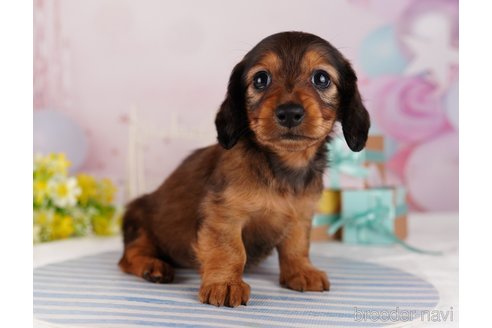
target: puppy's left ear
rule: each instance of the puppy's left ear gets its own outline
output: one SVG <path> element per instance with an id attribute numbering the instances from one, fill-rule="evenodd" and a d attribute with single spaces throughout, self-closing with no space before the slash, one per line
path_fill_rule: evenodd
<path id="1" fill-rule="evenodd" d="M 231 149 L 237 142 L 243 133 L 247 131 L 248 125 L 247 116 L 245 106 L 245 89 L 243 81 L 244 63 L 240 61 L 234 68 L 231 74 L 228 86 L 226 97 L 221 106 L 216 116 L 215 123 L 218 135 L 218 142 L 226 149 Z"/>
<path id="2" fill-rule="evenodd" d="M 343 75 L 341 105 L 339 111 L 339 119 L 341 122 L 345 139 L 351 150 L 358 152 L 364 148 L 368 137 L 368 133 L 370 126 L 370 119 L 367 111 L 363 104 L 357 85 L 357 78 L 354 71 L 348 62 L 346 64 L 346 71 Z"/>

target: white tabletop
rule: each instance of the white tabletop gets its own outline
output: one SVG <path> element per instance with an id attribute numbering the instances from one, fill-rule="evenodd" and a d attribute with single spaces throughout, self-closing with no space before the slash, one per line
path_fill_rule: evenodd
<path id="1" fill-rule="evenodd" d="M 441 256 L 424 255 L 411 252 L 397 245 L 385 247 L 367 246 L 353 246 L 337 242 L 324 242 L 312 243 L 311 252 L 315 253 L 367 261 L 398 268 L 417 275 L 433 284 L 439 290 L 440 300 L 436 310 L 452 311 L 454 322 L 428 324 L 415 321 L 405 326 L 434 326 L 458 327 L 458 251 L 459 247 L 458 234 L 458 213 L 414 213 L 409 216 L 409 235 L 407 242 L 413 246 L 431 250 L 439 250 L 445 253 Z M 108 238 L 98 237 L 92 237 L 52 242 L 36 245 L 34 249 L 34 267 L 78 257 L 108 251 L 122 250 L 122 241 L 120 236 Z M 47 326 L 35 321 L 35 327 Z"/>

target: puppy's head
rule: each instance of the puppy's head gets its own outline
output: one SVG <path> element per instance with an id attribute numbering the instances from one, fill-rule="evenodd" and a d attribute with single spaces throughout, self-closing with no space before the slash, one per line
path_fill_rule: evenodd
<path id="1" fill-rule="evenodd" d="M 275 151 L 300 151 L 321 143 L 326 140 L 336 120 L 341 122 L 345 139 L 350 148 L 356 152 L 364 148 L 370 124 L 369 116 L 362 103 L 357 86 L 357 77 L 349 62 L 328 42 L 314 35 L 300 32 L 284 32 L 267 37 L 254 47 L 232 71 L 226 97 L 220 108 L 215 121 L 218 133 L 218 141 L 226 149 L 232 148 L 242 135 L 249 134 L 259 144 Z"/>

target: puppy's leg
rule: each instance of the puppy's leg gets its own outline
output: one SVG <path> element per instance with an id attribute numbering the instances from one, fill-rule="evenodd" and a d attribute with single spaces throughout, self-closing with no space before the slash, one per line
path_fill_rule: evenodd
<path id="1" fill-rule="evenodd" d="M 165 283 L 171 282 L 174 277 L 174 271 L 171 265 L 158 258 L 157 249 L 147 234 L 142 226 L 146 210 L 148 206 L 145 196 L 132 202 L 128 207 L 123 219 L 124 249 L 124 253 L 118 264 L 122 271 L 142 277 L 150 282 Z"/>
<path id="2" fill-rule="evenodd" d="M 296 221 L 289 230 L 287 235 L 277 247 L 280 265 L 280 284 L 290 289 L 301 291 L 318 291 L 329 290 L 329 282 L 326 273 L 315 268 L 311 263 L 309 259 L 309 233 L 311 224 L 309 220 L 303 221 Z"/>
<path id="3" fill-rule="evenodd" d="M 167 283 L 172 282 L 174 275 L 174 270 L 171 265 L 158 258 L 155 247 L 149 240 L 145 233 L 142 231 L 138 238 L 127 245 L 125 245 L 124 253 L 119 263 L 119 265 L 122 271 L 139 276 L 151 282 L 160 283 Z"/>
<path id="4" fill-rule="evenodd" d="M 200 264 L 200 269 L 202 277 L 202 282 L 199 293 L 199 298 L 201 302 L 219 306 L 223 305 L 233 307 L 246 304 L 249 299 L 250 291 L 250 287 L 242 279 L 242 275 L 246 261 L 246 252 L 241 237 L 242 225 L 237 222 L 228 222 L 225 220 L 219 221 L 221 217 L 206 217 L 203 224 L 198 234 L 198 239 L 195 251 Z M 235 216 L 227 216 L 231 219 Z"/>

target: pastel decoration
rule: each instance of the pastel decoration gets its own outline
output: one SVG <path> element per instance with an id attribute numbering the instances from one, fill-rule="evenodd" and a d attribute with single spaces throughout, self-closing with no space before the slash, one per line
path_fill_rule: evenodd
<path id="1" fill-rule="evenodd" d="M 453 45 L 451 40 L 450 23 L 442 13 L 434 12 L 430 12 L 421 15 L 415 22 L 411 34 L 401 36 L 402 42 L 412 55 L 411 60 L 403 74 L 409 76 L 421 75 L 433 82 L 437 86 L 436 93 L 441 94 L 448 88 L 453 74 L 453 70 L 458 66 L 458 59 L 459 59 L 457 46 Z"/>
<path id="2" fill-rule="evenodd" d="M 363 190 L 346 190 L 342 191 L 342 207 L 340 219 L 331 224 L 328 233 L 333 234 L 343 227 L 342 238 L 343 242 L 353 244 L 380 245 L 397 243 L 406 249 L 414 252 L 432 255 L 442 255 L 439 251 L 426 250 L 414 247 L 403 241 L 407 234 L 407 216 L 406 191 L 404 187 L 393 187 L 389 188 L 374 188 Z"/>
<path id="3" fill-rule="evenodd" d="M 419 207 L 425 210 L 432 211 L 457 211 L 459 200 L 459 188 L 458 181 L 459 171 L 458 134 L 453 131 L 449 131 L 432 140 L 416 147 L 408 159 L 405 170 L 405 180 L 413 201 Z"/>
<path id="4" fill-rule="evenodd" d="M 393 243 L 393 239 L 389 238 L 384 234 L 377 231 L 380 229 L 387 231 L 393 231 L 394 221 L 395 217 L 394 208 L 393 193 L 391 189 L 370 189 L 366 190 L 344 190 L 342 193 L 342 214 L 340 220 L 330 226 L 329 233 L 335 233 L 339 228 L 343 227 L 343 241 L 352 244 L 389 244 Z"/>
<path id="5" fill-rule="evenodd" d="M 371 102 L 370 102 L 372 118 L 375 120 L 382 131 L 401 142 L 413 143 L 423 141 L 440 133 L 447 127 L 447 123 L 446 114 L 444 113 L 441 99 L 433 93 L 435 86 L 424 79 L 420 77 L 387 77 L 385 78 L 380 78 L 371 85 Z"/>
<path id="6" fill-rule="evenodd" d="M 328 227 L 339 219 L 340 214 L 341 202 L 340 204 L 341 198 L 340 191 L 336 190 L 331 190 L 325 189 L 322 193 L 320 200 L 319 200 L 317 209 L 312 221 L 312 226 L 309 240 L 316 241 L 341 240 L 341 233 L 332 236 L 328 234 Z"/>
<path id="7" fill-rule="evenodd" d="M 399 145 L 398 141 L 388 136 L 387 135 L 386 140 L 385 157 L 388 159 L 392 157 L 398 150 L 399 149 Z"/>
<path id="8" fill-rule="evenodd" d="M 352 4 L 362 7 L 366 10 L 369 10 L 387 19 L 392 20 L 397 20 L 401 14 L 401 13 L 405 11 L 411 1 L 412 0 L 400 0 L 396 1 L 392 0 L 349 0 Z"/>
<path id="9" fill-rule="evenodd" d="M 380 168 L 377 163 L 371 162 L 367 162 L 366 167 L 368 171 L 367 177 L 366 180 L 366 185 L 371 187 L 374 186 L 381 186 L 385 184 L 385 176 L 383 176 L 383 173 L 385 173 L 385 170 Z M 383 166 L 384 168 L 384 163 Z"/>
<path id="10" fill-rule="evenodd" d="M 448 121 L 453 127 L 457 132 L 459 129 L 459 84 L 457 79 L 451 85 L 446 94 L 444 98 L 444 102 L 445 110 Z"/>
<path id="11" fill-rule="evenodd" d="M 387 138 L 382 135 L 369 135 L 364 149 L 365 155 L 365 165 L 368 170 L 368 173 L 366 181 L 366 187 L 372 187 L 381 186 L 385 184 L 386 177 L 386 173 L 385 164 L 387 160 L 386 152 L 387 142 Z"/>
<path id="12" fill-rule="evenodd" d="M 389 169 L 386 169 L 385 174 L 385 181 L 384 185 L 387 186 L 403 185 L 403 179 L 399 176 Z"/>
<path id="13" fill-rule="evenodd" d="M 386 159 L 391 158 L 391 156 L 397 152 L 398 146 L 398 141 L 393 138 L 392 138 L 387 135 L 384 136 L 385 139 L 384 144 L 384 158 Z M 369 136 L 374 135 L 384 135 L 384 132 L 377 126 L 377 122 L 373 121 L 371 121 L 371 126 L 369 130 Z M 367 105 L 368 101 L 365 105 L 371 109 L 371 107 Z M 363 94 L 362 97 L 365 98 L 365 94 Z M 369 97 L 371 97 L 370 94 Z"/>
<path id="14" fill-rule="evenodd" d="M 378 135 L 382 134 L 382 132 L 378 126 L 377 126 L 376 122 L 371 122 L 371 125 L 369 130 L 369 134 L 374 134 Z M 361 94 L 363 99 L 365 98 L 364 89 L 360 88 Z M 367 107 L 367 104 L 366 105 Z"/>
<path id="15" fill-rule="evenodd" d="M 359 52 L 359 60 L 362 68 L 368 76 L 372 78 L 385 75 L 400 74 L 405 68 L 408 61 L 403 53 L 400 49 L 396 35 L 395 29 L 391 26 L 384 26 L 370 33 L 362 42 Z"/>
<path id="16" fill-rule="evenodd" d="M 332 224 L 335 222 L 339 219 L 339 214 L 337 214 L 316 213 L 313 217 L 312 226 L 315 227 Z"/>
<path id="17" fill-rule="evenodd" d="M 394 173 L 399 179 L 403 179 L 406 165 L 408 158 L 413 151 L 415 147 L 410 145 L 411 146 L 402 146 L 390 159 L 386 164 L 387 171 Z"/>
<path id="18" fill-rule="evenodd" d="M 332 214 L 338 214 L 340 211 L 340 191 L 335 190 L 331 190 L 325 189 L 322 193 L 321 197 L 318 203 L 318 207 L 317 210 L 319 213 Z"/>
<path id="19" fill-rule="evenodd" d="M 83 165 L 86 159 L 88 150 L 88 144 L 86 136 L 81 127 L 74 121 L 63 113 L 52 110 L 34 111 L 33 122 L 33 146 L 35 154 L 64 153 L 71 163 L 70 172 L 76 172 Z"/>
<path id="20" fill-rule="evenodd" d="M 413 1 L 402 13 L 397 22 L 397 34 L 399 39 L 406 35 L 424 32 L 425 33 L 432 33 L 437 32 L 432 30 L 421 31 L 418 26 L 421 19 L 427 15 L 439 15 L 446 19 L 449 30 L 451 41 L 454 46 L 458 46 L 459 36 L 459 22 L 458 17 L 459 15 L 458 0 L 427 0 L 425 1 Z"/>
<path id="21" fill-rule="evenodd" d="M 369 162 L 383 163 L 386 162 L 386 156 L 385 151 L 387 139 L 382 135 L 369 135 L 365 147 L 365 160 Z"/>
<path id="22" fill-rule="evenodd" d="M 331 189 L 339 189 L 343 186 L 346 187 L 347 185 L 342 183 L 342 177 L 345 176 L 352 177 L 362 183 L 363 179 L 367 177 L 368 171 L 363 165 L 365 161 L 365 151 L 355 152 L 350 150 L 343 139 L 339 138 L 334 138 L 328 145 L 329 184 L 328 184 Z"/>

